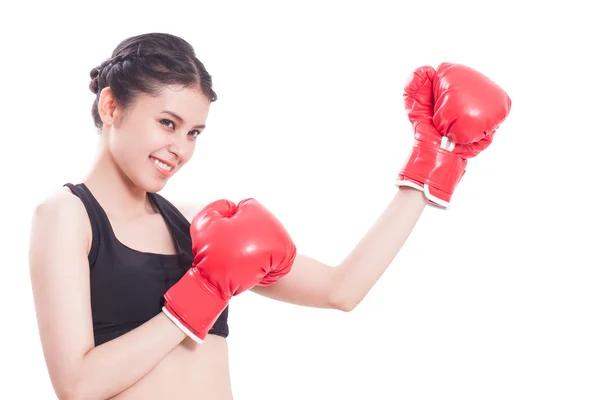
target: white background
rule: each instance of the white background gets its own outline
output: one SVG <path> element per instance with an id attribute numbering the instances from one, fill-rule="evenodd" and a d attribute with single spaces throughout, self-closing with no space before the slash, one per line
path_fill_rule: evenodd
<path id="1" fill-rule="evenodd" d="M 232 301 L 230 347 L 233 387 L 235 399 L 600 399 L 600 264 L 597 253 L 599 213 L 597 208 L 600 88 L 597 40 L 600 35 L 596 14 L 581 1 L 560 2 L 561 6 L 531 1 L 505 2 L 282 2 L 83 2 L 73 5 L 55 1 L 2 6 L 1 48 L 2 154 L 2 323 L 0 347 L 1 399 L 54 399 L 40 347 L 29 280 L 27 256 L 31 215 L 36 204 L 65 182 L 80 182 L 95 155 L 97 138 L 89 111 L 94 97 L 88 89 L 90 69 L 104 61 L 119 42 L 129 36 L 152 31 L 176 33 L 191 43 L 211 74 L 220 99 L 212 107 L 207 129 L 199 141 L 195 157 L 162 193 L 172 200 L 208 201 L 222 196 L 237 200 L 250 195 L 261 200 L 286 223 L 301 252 L 333 265 L 343 260 L 394 195 L 393 181 L 412 144 L 412 131 L 402 106 L 403 85 L 414 67 L 446 61 L 464 63 L 485 73 L 509 92 L 514 106 L 491 147 L 471 162 L 447 212 L 428 208 L 402 251 L 365 300 L 351 313 L 295 307 L 247 293 Z"/>

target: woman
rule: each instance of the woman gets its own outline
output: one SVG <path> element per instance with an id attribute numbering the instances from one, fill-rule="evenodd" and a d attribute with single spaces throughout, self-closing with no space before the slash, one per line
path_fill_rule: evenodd
<path id="1" fill-rule="evenodd" d="M 91 71 L 90 89 L 97 95 L 91 112 L 101 135 L 100 150 L 91 170 L 81 184 L 67 184 L 37 206 L 33 222 L 30 251 L 30 270 L 42 346 L 53 386 L 60 399 L 190 399 L 194 398 L 231 399 L 226 338 L 228 334 L 227 308 L 222 309 L 202 341 L 195 340 L 165 312 L 165 293 L 179 282 L 192 265 L 190 224 L 204 206 L 174 205 L 157 194 L 172 176 L 192 158 L 197 138 L 205 127 L 210 105 L 217 97 L 212 88 L 211 77 L 186 41 L 169 34 L 146 34 L 126 39 L 114 51 L 110 59 Z M 406 108 L 415 130 L 415 144 L 396 182 L 399 189 L 378 220 L 340 265 L 334 268 L 302 254 L 295 254 L 284 274 L 269 284 L 249 288 L 258 294 L 293 304 L 350 311 L 363 299 L 400 250 L 427 204 L 446 207 L 469 159 L 490 145 L 494 132 L 510 111 L 510 100 L 500 88 L 479 73 L 461 65 L 443 64 L 436 70 L 428 66 L 417 69 L 405 89 Z"/>

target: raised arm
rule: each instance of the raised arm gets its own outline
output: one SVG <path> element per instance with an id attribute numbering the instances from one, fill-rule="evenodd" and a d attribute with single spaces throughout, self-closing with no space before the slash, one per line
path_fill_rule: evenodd
<path id="1" fill-rule="evenodd" d="M 387 269 L 406 241 L 426 206 L 427 201 L 422 192 L 411 188 L 401 187 L 377 220 L 365 235 L 342 262 L 334 267 L 327 265 L 305 255 L 298 255 L 290 272 L 272 286 L 256 286 L 252 291 L 263 296 L 298 305 L 321 308 L 332 308 L 350 312 L 360 303 Z"/>
<path id="2" fill-rule="evenodd" d="M 118 338 L 94 348 L 90 300 L 89 267 L 87 258 L 91 237 L 91 231 L 85 208 L 77 198 L 65 191 L 51 197 L 36 208 L 32 226 L 30 244 L 30 274 L 41 342 L 52 385 L 59 399 L 103 399 L 112 397 L 134 384 L 150 371 L 179 343 L 185 338 L 185 334 L 162 313 L 137 328 Z"/>
<path id="3" fill-rule="evenodd" d="M 332 308 L 348 311 L 356 307 L 386 270 L 407 239 L 427 203 L 442 208 L 448 208 L 455 188 L 465 173 L 467 162 L 489 146 L 498 127 L 508 115 L 511 107 L 511 100 L 501 88 L 482 74 L 470 68 L 459 64 L 443 63 L 437 69 L 427 66 L 417 68 L 407 82 L 404 93 L 405 107 L 414 131 L 415 140 L 405 164 L 401 169 L 396 182 L 399 190 L 389 205 L 359 243 L 335 269 L 306 256 L 298 256 L 290 273 L 270 287 L 255 287 L 253 291 L 262 295 L 283 301 L 306 306 Z"/>

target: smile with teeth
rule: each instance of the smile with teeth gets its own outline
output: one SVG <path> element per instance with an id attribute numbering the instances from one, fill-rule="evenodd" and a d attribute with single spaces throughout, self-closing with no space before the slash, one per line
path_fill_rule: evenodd
<path id="1" fill-rule="evenodd" d="M 155 158 L 151 157 L 151 158 L 156 166 L 161 169 L 165 171 L 170 171 L 174 168 L 173 167 Z"/>

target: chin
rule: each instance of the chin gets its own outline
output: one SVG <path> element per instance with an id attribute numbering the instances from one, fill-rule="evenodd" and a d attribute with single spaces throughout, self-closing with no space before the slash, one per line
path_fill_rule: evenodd
<path id="1" fill-rule="evenodd" d="M 165 181 L 163 182 L 156 182 L 146 185 L 147 186 L 143 189 L 146 191 L 152 193 L 156 193 L 160 191 L 165 187 L 167 182 Z"/>
<path id="2" fill-rule="evenodd" d="M 148 177 L 140 177 L 138 176 L 134 183 L 137 187 L 144 191 L 151 193 L 156 193 L 163 189 L 166 185 L 168 181 L 164 180 L 153 179 Z"/>

